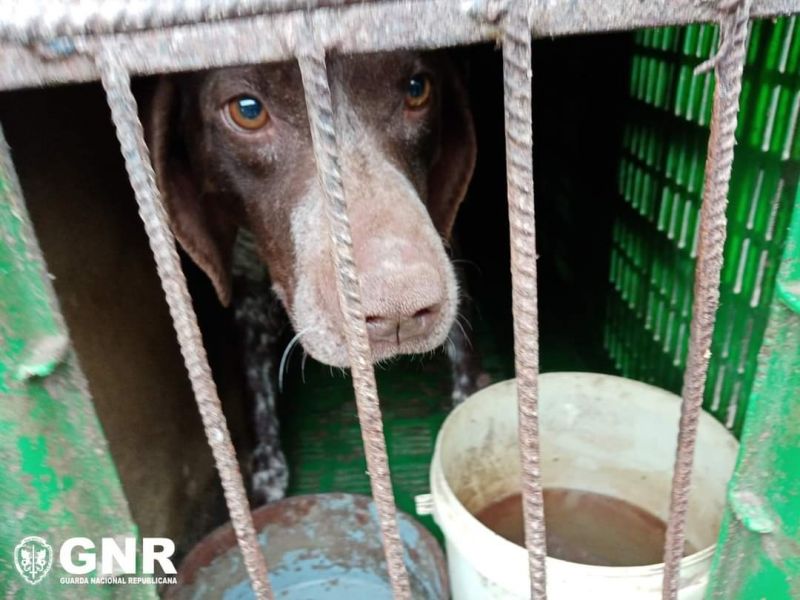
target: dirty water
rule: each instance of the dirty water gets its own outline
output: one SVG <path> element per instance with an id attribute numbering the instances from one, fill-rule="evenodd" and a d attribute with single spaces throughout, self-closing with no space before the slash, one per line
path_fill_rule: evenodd
<path id="1" fill-rule="evenodd" d="M 627 567 L 662 563 L 666 523 L 655 515 L 627 501 L 598 493 L 564 488 L 544 489 L 546 537 L 548 556 L 585 565 Z M 496 533 L 518 545 L 524 546 L 523 520 L 521 494 L 514 494 L 488 505 L 476 514 L 476 518 Z M 685 556 L 696 551 L 687 545 Z"/>

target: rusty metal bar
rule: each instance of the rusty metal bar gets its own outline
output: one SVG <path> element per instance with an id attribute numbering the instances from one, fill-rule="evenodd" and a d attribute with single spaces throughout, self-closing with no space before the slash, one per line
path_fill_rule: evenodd
<path id="1" fill-rule="evenodd" d="M 14 22 L 13 11 L 0 11 L 0 31 L 15 32 L 11 40 L 0 44 L 0 90 L 100 79 L 99 73 L 91 57 L 103 46 L 112 48 L 127 71 L 134 75 L 181 71 L 253 62 L 292 60 L 293 32 L 306 21 L 306 13 L 296 11 L 106 36 L 62 38 L 50 44 L 21 45 L 13 42 L 15 38 L 25 39 L 26 22 Z M 362 3 L 315 9 L 310 17 L 324 47 L 343 52 L 385 51 L 401 48 L 434 48 L 497 40 L 502 34 L 499 24 L 487 22 L 483 17 L 492 4 L 492 0 L 381 0 L 380 4 Z M 717 20 L 719 13 L 715 2 L 695 0 L 602 0 L 575 0 L 569 2 L 552 0 L 531 3 L 529 18 L 535 38 Z M 800 0 L 753 0 L 752 17 L 763 17 L 800 12 Z M 239 39 L 261 39 L 258 45 L 236 44 Z M 299 6 L 304 0 L 279 0 L 279 4 Z"/>
<path id="2" fill-rule="evenodd" d="M 14 0 L 0 0 L 0 38 L 24 44 L 66 36 L 102 34 L 132 32 L 204 22 L 211 22 L 260 15 L 364 2 L 366 0 L 207 0 L 200 2 L 189 0 L 174 0 L 167 2 L 160 0 L 82 0 L 80 4 L 67 0 L 28 0 L 21 2 Z"/>
<path id="3" fill-rule="evenodd" d="M 503 18 L 503 65 L 508 203 L 510 231 L 515 363 L 518 401 L 519 441 L 521 455 L 523 508 L 526 546 L 528 550 L 531 598 L 537 600 L 546 599 L 546 546 L 543 498 L 539 454 L 538 389 L 539 349 L 536 247 L 532 151 L 532 84 L 531 37 L 525 0 L 514 0 Z"/>
<path id="4" fill-rule="evenodd" d="M 364 311 L 361 302 L 361 289 L 354 254 L 341 165 L 335 127 L 334 113 L 325 60 L 325 51 L 313 27 L 309 27 L 306 33 L 299 37 L 298 58 L 301 71 L 318 175 L 325 197 L 327 219 L 333 244 L 338 297 L 344 320 L 346 337 L 360 426 L 373 498 L 377 508 L 389 577 L 395 600 L 411 600 L 411 594 L 408 576 L 403 558 L 403 548 L 399 533 L 382 421 Z"/>
<path id="5" fill-rule="evenodd" d="M 155 182 L 155 177 L 137 111 L 136 101 L 130 88 L 130 76 L 111 49 L 99 52 L 96 58 L 129 177 L 155 260 L 158 274 L 163 288 L 205 431 L 221 480 L 232 523 L 256 597 L 260 600 L 273 599 L 265 561 L 259 546 L 236 456 L 210 369 L 198 324 L 160 194 Z"/>
<path id="6" fill-rule="evenodd" d="M 701 211 L 689 347 L 683 385 L 681 413 L 664 555 L 664 568 L 663 600 L 676 600 L 678 591 L 681 559 L 683 555 L 688 504 L 698 420 L 701 410 L 710 356 L 710 349 L 719 297 L 719 288 L 726 231 L 726 209 L 734 152 L 735 138 L 751 4 L 751 0 L 733 0 L 720 7 L 727 12 L 721 20 L 720 46 L 717 55 L 698 69 L 715 68 L 716 81 Z"/>
<path id="7" fill-rule="evenodd" d="M 53 45 L 32 47 L 0 42 L 0 90 L 69 82 L 96 80 L 99 76 L 91 57 L 101 45 L 111 45 L 124 66 L 132 74 L 164 73 L 239 64 L 293 60 L 295 32 L 304 30 L 307 13 L 292 12 L 213 23 L 203 23 L 176 28 L 110 36 L 106 39 L 81 37 L 61 40 L 57 47 L 57 58 L 53 60 Z M 452 0 L 430 0 L 373 5 L 354 5 L 339 10 L 317 9 L 310 17 L 324 47 L 341 51 L 391 50 L 401 47 L 432 47 L 472 43 L 498 36 L 496 28 L 473 19 L 459 2 Z M 239 40 L 258 40 L 258 44 L 240 44 Z"/>

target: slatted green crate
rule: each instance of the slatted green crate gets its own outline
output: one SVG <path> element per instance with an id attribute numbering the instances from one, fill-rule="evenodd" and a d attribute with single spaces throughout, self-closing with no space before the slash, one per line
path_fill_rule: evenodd
<path id="1" fill-rule="evenodd" d="M 281 420 L 283 444 L 290 466 L 289 494 L 293 495 L 331 491 L 371 494 L 351 380 L 344 376 L 333 376 L 327 367 L 310 361 L 303 368 L 303 378 L 297 378 L 297 364 L 290 375 L 287 395 L 293 399 L 282 406 Z M 429 493 L 428 473 L 437 432 L 452 406 L 450 396 L 451 382 L 448 362 L 442 352 L 423 360 L 409 357 L 400 359 L 390 368 L 379 368 L 376 373 L 380 392 L 384 427 L 396 502 L 399 508 L 416 516 L 416 496 Z M 502 349 L 496 347 L 483 325 L 474 331 L 485 354 L 484 367 L 495 382 L 513 377 L 512 357 Z M 441 534 L 430 516 L 416 517 L 441 540 Z"/>
<path id="2" fill-rule="evenodd" d="M 621 204 L 614 228 L 610 278 L 613 285 L 605 334 L 606 349 L 621 373 L 679 391 L 686 358 L 704 166 L 713 95 L 713 74 L 693 75 L 694 67 L 710 56 L 717 44 L 718 29 L 710 24 L 637 31 L 630 80 L 630 117 L 624 132 L 618 179 Z M 733 431 L 740 430 L 766 323 L 776 275 L 800 175 L 800 135 L 797 128 L 800 109 L 800 27 L 795 16 L 774 21 L 755 21 L 751 30 L 741 100 L 741 109 L 728 210 L 729 226 L 721 288 L 721 303 L 714 335 L 705 406 Z"/>

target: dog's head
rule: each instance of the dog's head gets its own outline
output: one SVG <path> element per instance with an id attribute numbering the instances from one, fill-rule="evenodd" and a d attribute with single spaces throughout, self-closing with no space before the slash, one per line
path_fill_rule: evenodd
<path id="1" fill-rule="evenodd" d="M 336 291 L 336 278 L 323 194 L 316 170 L 299 68 L 295 62 L 221 69 L 160 80 L 149 117 L 148 133 L 158 181 L 176 237 L 191 257 L 209 276 L 223 305 L 231 300 L 231 252 L 240 227 L 252 232 L 276 292 L 286 309 L 305 349 L 316 359 L 335 366 L 349 366 Z M 356 261 L 374 360 L 431 350 L 444 342 L 457 312 L 458 287 L 444 247 L 472 173 L 476 154 L 473 126 L 464 91 L 451 65 L 443 54 L 398 53 L 329 58 L 329 69 Z"/>

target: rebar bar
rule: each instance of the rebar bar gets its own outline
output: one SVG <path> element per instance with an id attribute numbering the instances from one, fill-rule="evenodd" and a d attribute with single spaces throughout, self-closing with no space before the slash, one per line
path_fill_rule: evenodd
<path id="1" fill-rule="evenodd" d="M 174 0 L 167 2 L 160 0 L 84 0 L 80 2 L 51 0 L 0 0 L 0 39 L 6 39 L 25 44 L 65 36 L 124 33 L 203 22 L 209 22 L 297 10 L 307 10 L 320 7 L 344 5 L 364 0 L 205 0 L 201 2 L 193 0 Z M 369 0 L 376 3 L 382 0 Z"/>
<path id="2" fill-rule="evenodd" d="M 364 311 L 361 302 L 361 290 L 354 255 L 341 163 L 334 122 L 334 111 L 325 60 L 325 52 L 314 31 L 309 26 L 308 33 L 300 37 L 305 41 L 299 49 L 298 54 L 319 180 L 324 192 L 329 232 L 334 250 L 334 262 L 337 274 L 337 292 L 342 313 L 358 414 L 373 498 L 377 509 L 389 577 L 395 600 L 411 600 L 409 580 L 403 557 L 403 548 L 399 533 L 382 421 Z"/>
<path id="3" fill-rule="evenodd" d="M 694 295 L 688 355 L 684 377 L 680 422 L 664 554 L 664 579 L 662 594 L 663 600 L 675 600 L 678 593 L 681 561 L 684 551 L 686 523 L 697 429 L 703 400 L 710 357 L 710 350 L 719 300 L 719 288 L 726 234 L 726 211 L 733 157 L 751 0 L 739 0 L 721 4 L 720 9 L 727 12 L 721 23 L 720 47 L 717 57 L 699 68 L 715 67 L 716 81 L 708 147 L 695 272 Z"/>
<path id="4" fill-rule="evenodd" d="M 130 87 L 130 77 L 113 52 L 109 50 L 95 56 L 128 174 L 145 228 L 177 336 L 178 341 L 207 437 L 222 484 L 233 527 L 257 600 L 272 600 L 273 596 L 269 581 L 266 563 L 259 546 L 235 452 L 208 362 L 200 331 L 165 210 L 158 190 L 135 99 Z"/>
<path id="5" fill-rule="evenodd" d="M 91 58 L 100 46 L 113 46 L 123 64 L 132 75 L 172 72 L 226 66 L 251 62 L 292 60 L 291 44 L 285 43 L 286 32 L 306 17 L 303 11 L 280 12 L 212 22 L 187 23 L 180 26 L 106 35 L 79 34 L 75 37 L 43 39 L 32 45 L 21 45 L 18 40 L 29 39 L 27 29 L 37 27 L 26 0 L 0 0 L 0 21 L 0 52 L 0 89 L 11 89 L 60 83 L 96 80 L 100 76 Z M 350 3 L 315 9 L 309 14 L 325 48 L 345 52 L 386 51 L 405 48 L 435 48 L 498 40 L 502 34 L 501 27 L 476 16 L 483 0 L 383 0 L 379 2 Z M 719 16 L 713 2 L 701 0 L 572 0 L 568 2 L 550 1 L 531 2 L 529 16 L 534 37 L 547 37 L 570 34 L 628 30 L 637 28 L 712 21 Z M 753 0 L 751 15 L 755 17 L 773 17 L 800 11 L 799 0 Z M 301 5 L 306 0 L 279 0 L 278 5 Z M 169 16 L 171 3 L 165 0 L 158 9 Z M 238 42 L 260 38 L 259 45 Z M 48 7 L 48 14 L 61 9 Z M 77 4 L 66 0 L 57 4 Z"/>
<path id="6" fill-rule="evenodd" d="M 532 151 L 532 81 L 531 38 L 526 1 L 512 0 L 503 19 L 503 63 L 507 180 L 511 251 L 512 301 L 519 424 L 519 437 L 522 471 L 522 491 L 526 546 L 528 550 L 531 598 L 537 600 L 546 599 L 546 549 L 543 500 L 539 456 L 538 395 L 539 352 L 536 247 Z"/>

